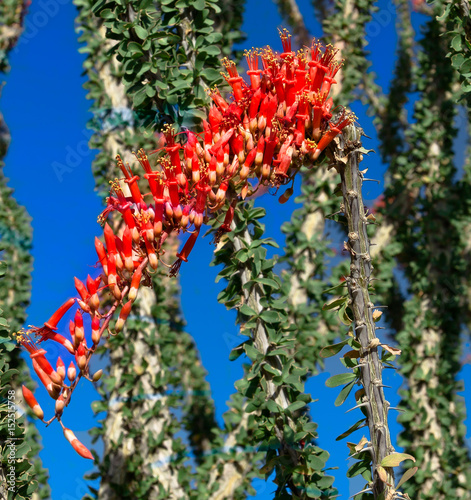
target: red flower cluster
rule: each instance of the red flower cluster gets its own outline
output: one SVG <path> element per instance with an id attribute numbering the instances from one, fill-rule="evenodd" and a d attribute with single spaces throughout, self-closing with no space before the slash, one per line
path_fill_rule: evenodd
<path id="1" fill-rule="evenodd" d="M 174 130 L 168 126 L 164 129 L 165 145 L 156 154 L 156 167 L 152 167 L 146 154 L 141 149 L 136 157 L 143 170 L 148 189 L 141 191 L 140 178 L 118 156 L 117 163 L 125 178 L 113 180 L 106 208 L 98 219 L 104 226 L 104 245 L 97 237 L 95 246 L 103 272 L 96 280 L 88 276 L 85 283 L 75 278 L 78 299 L 70 299 L 40 328 L 33 327 L 26 333 L 18 334 L 19 343 L 30 353 L 34 369 L 50 395 L 56 401 L 54 418 L 61 423 L 67 439 L 81 456 L 92 458 L 90 453 L 61 422 L 63 408 L 69 404 L 72 393 L 81 377 L 95 382 L 102 373 L 89 377 L 89 362 L 116 309 L 122 307 L 114 330 L 121 332 L 141 284 L 148 282 L 147 265 L 156 270 L 163 251 L 162 244 L 171 232 L 189 232 L 190 236 L 171 268 L 171 275 L 176 275 L 182 261 L 187 261 L 203 223 L 210 215 L 219 213 L 228 199 L 231 203 L 219 232 L 229 232 L 237 200 L 255 192 L 261 186 L 278 186 L 289 183 L 303 164 L 313 164 L 336 135 L 355 118 L 341 109 L 335 120 L 331 121 L 332 99 L 327 97 L 341 63 L 335 60 L 336 49 L 314 41 L 310 49 L 292 52 L 289 34 L 285 30 L 280 33 L 284 52 L 278 55 L 269 48 L 247 52 L 249 85 L 238 73 L 234 63 L 224 59 L 225 77 L 233 91 L 233 99 L 228 103 L 215 88 L 209 93 L 214 102 L 203 125 L 201 136 L 189 131 L 180 136 L 187 140 L 179 142 Z M 66 370 L 59 356 L 55 371 L 45 357 L 46 351 L 37 347 L 30 334 L 36 334 L 38 344 L 48 339 L 56 341 L 74 356 L 78 370 L 72 361 L 67 371 L 69 383 L 65 384 Z M 79 306 L 70 325 L 70 340 L 56 332 L 58 323 L 77 300 Z M 112 211 L 120 212 L 124 223 L 117 235 L 105 220 Z M 30 391 L 24 387 L 24 398 L 37 417 L 43 419 L 43 411 Z M 115 297 L 114 305 L 105 313 L 100 310 L 101 299 L 109 291 Z M 85 339 L 84 317 L 89 314 L 91 327 L 91 348 Z M 290 188 L 279 201 L 286 201 Z M 264 68 L 258 68 L 259 58 Z"/>
<path id="2" fill-rule="evenodd" d="M 113 282 L 119 285 L 123 259 L 127 259 L 126 271 L 133 272 L 132 241 L 141 256 L 146 255 L 152 268 L 157 268 L 163 240 L 173 231 L 192 233 L 173 266 L 170 275 L 176 275 L 182 261 L 186 262 L 198 236 L 202 224 L 212 214 L 219 213 L 229 197 L 232 203 L 220 232 L 229 231 L 235 201 L 255 192 L 261 185 L 278 187 L 291 181 L 303 164 L 313 164 L 336 135 L 355 118 L 342 107 L 335 120 L 331 121 L 332 98 L 328 97 L 335 76 L 342 64 L 334 58 L 338 50 L 330 46 L 324 47 L 315 40 L 310 49 L 293 53 L 289 34 L 284 30 L 280 33 L 284 51 L 279 55 L 270 48 L 246 52 L 250 85 L 238 74 L 235 63 L 225 59 L 223 63 L 227 71 L 224 77 L 232 88 L 232 100 L 228 103 L 216 88 L 209 92 L 213 102 L 208 114 L 208 120 L 203 120 L 203 133 L 199 136 L 189 130 L 180 135 L 187 140 L 179 143 L 174 130 L 168 126 L 164 129 L 165 146 L 158 152 L 154 170 L 142 149 L 136 156 L 144 171 L 150 193 L 146 202 L 139 188 L 139 177 L 118 158 L 118 165 L 125 177 L 124 182 L 129 186 L 130 196 L 125 196 L 118 180 L 111 185 L 113 193 L 102 216 L 103 221 L 111 211 L 119 210 L 127 227 L 122 240 L 117 242 L 124 252 L 116 252 L 116 247 L 111 238 L 109 252 L 117 256 L 116 267 L 111 263 L 111 275 Z M 258 69 L 260 59 L 264 69 Z M 107 257 L 103 254 L 102 262 L 107 262 Z M 287 194 L 279 201 L 286 201 Z"/>

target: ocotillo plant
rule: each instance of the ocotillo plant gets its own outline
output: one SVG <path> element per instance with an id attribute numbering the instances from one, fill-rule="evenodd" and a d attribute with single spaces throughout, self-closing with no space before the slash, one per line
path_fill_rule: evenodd
<path id="1" fill-rule="evenodd" d="M 150 156 L 141 150 L 135 155 L 148 184 L 144 191 L 140 186 L 137 171 L 118 157 L 117 164 L 124 178 L 113 180 L 107 207 L 98 220 L 105 223 L 104 235 L 106 247 L 99 240 L 95 242 L 102 273 L 97 279 L 88 278 L 86 284 L 76 279 L 78 297 L 67 300 L 43 326 L 18 335 L 19 341 L 30 354 L 34 369 L 56 403 L 55 414 L 47 423 L 58 420 L 75 450 L 84 457 L 91 458 L 91 454 L 62 423 L 62 415 L 80 379 L 98 380 L 100 374 L 90 375 L 89 363 L 116 310 L 122 307 L 114 329 L 118 334 L 124 327 L 140 287 L 149 283 L 149 274 L 161 264 L 169 266 L 171 275 L 175 275 L 192 250 L 203 224 L 224 212 L 224 220 L 215 235 L 215 240 L 223 243 L 232 238 L 237 252 L 251 258 L 251 234 L 236 222 L 239 218 L 238 201 L 266 186 L 277 189 L 291 182 L 303 164 L 313 168 L 325 168 L 323 152 L 328 148 L 332 164 L 341 174 L 344 203 L 342 207 L 349 224 L 349 240 L 347 247 L 352 256 L 351 275 L 346 279 L 350 295 L 348 300 L 342 299 L 344 315 L 348 318 L 347 307 L 353 310 L 355 326 L 351 342 L 355 355 L 347 356 L 356 373 L 341 380 L 348 381 L 347 391 L 357 378 L 365 388 L 357 394 L 370 430 L 370 445 L 359 449 L 363 463 L 370 464 L 365 455 L 369 450 L 372 457 L 371 489 L 376 497 L 395 494 L 391 469 L 407 456 L 392 453 L 387 422 L 387 406 L 382 391 L 380 360 L 377 351 L 379 343 L 374 334 L 373 306 L 369 298 L 370 259 L 365 226 L 369 221 L 363 209 L 358 159 L 361 152 L 358 137 L 349 138 L 339 148 L 336 137 L 355 120 L 342 106 L 332 118 L 333 102 L 328 96 L 341 65 L 335 58 L 336 50 L 314 41 L 308 51 L 292 52 L 289 33 L 282 31 L 283 52 L 279 55 L 269 48 L 247 53 L 249 83 L 239 76 L 234 63 L 225 59 L 226 78 L 233 91 L 233 101 L 228 103 L 215 88 L 209 92 L 214 102 L 208 113 L 202 138 L 189 130 L 177 135 L 170 125 L 163 129 L 164 145 Z M 298 497 L 309 489 L 302 476 L 311 476 L 317 469 L 309 459 L 310 450 L 304 443 L 315 435 L 303 418 L 294 418 L 295 412 L 305 406 L 307 400 L 298 381 L 301 371 L 287 378 L 282 375 L 284 351 L 272 351 L 270 345 L 282 330 L 279 316 L 275 302 L 262 303 L 263 287 L 279 286 L 274 278 L 258 279 L 263 264 L 260 255 L 252 273 L 241 273 L 246 305 L 240 312 L 248 317 L 245 326 L 254 332 L 250 342 L 242 346 L 254 362 L 250 384 L 241 383 L 240 390 L 251 400 L 246 412 L 260 411 L 270 425 L 279 446 L 268 454 L 267 471 L 275 465 L 280 471 L 281 492 L 286 484 Z M 49 339 L 60 343 L 75 356 L 79 371 L 72 362 L 67 372 L 70 383 L 64 384 L 66 369 L 59 359 L 55 371 L 45 357 L 46 351 L 38 347 L 31 334 L 38 335 L 38 344 Z M 174 232 L 190 233 L 189 237 L 172 265 L 163 251 L 163 242 Z M 57 332 L 58 322 L 76 302 L 80 305 L 70 326 L 70 340 Z M 125 224 L 118 235 L 105 221 L 111 212 L 120 213 Z M 25 398 L 39 418 L 43 419 L 43 412 L 32 394 L 25 389 Z M 91 324 L 91 347 L 86 344 L 83 316 L 88 316 Z M 108 292 L 113 296 L 114 304 L 105 311 L 100 305 Z M 256 438 L 263 442 L 270 437 L 262 433 Z M 288 460 L 290 473 L 282 473 Z M 258 67 L 260 56 L 264 69 Z"/>

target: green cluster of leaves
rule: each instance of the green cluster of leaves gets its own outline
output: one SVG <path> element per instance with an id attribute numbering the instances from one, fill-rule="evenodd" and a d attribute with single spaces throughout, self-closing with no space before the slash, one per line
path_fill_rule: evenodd
<path id="1" fill-rule="evenodd" d="M 275 482 L 278 486 L 276 498 L 290 498 L 295 493 L 303 498 L 331 497 L 336 492 L 332 488 L 333 478 L 324 474 L 329 454 L 314 444 L 317 425 L 309 420 L 306 411 L 311 399 L 309 395 L 303 393 L 307 369 L 298 365 L 292 354 L 296 349 L 295 328 L 290 326 L 286 306 L 286 298 L 281 292 L 281 281 L 273 271 L 276 260 L 266 258 L 267 246 L 277 246 L 273 239 L 263 238 L 264 226 L 259 220 L 266 214 L 264 209 L 254 207 L 252 202 L 239 204 L 236 208 L 236 229 L 225 236 L 215 254 L 214 265 L 223 264 L 225 268 L 218 274 L 218 280 L 224 278 L 228 283 L 217 299 L 228 308 L 237 310 L 237 322 L 241 324 L 241 334 L 249 338 L 232 350 L 230 359 L 235 359 L 244 353 L 251 362 L 245 377 L 236 383 L 236 388 L 247 401 L 245 411 L 255 416 L 257 426 L 253 445 L 266 452 L 266 462 L 261 471 L 267 478 L 276 470 Z M 277 391 L 282 390 L 286 392 L 289 405 L 285 408 L 269 396 L 267 381 L 274 384 Z M 267 352 L 262 352 L 257 345 L 256 333 L 257 329 L 264 329 L 269 345 Z M 250 297 L 254 292 L 259 296 L 260 311 L 241 298 L 246 295 Z M 243 246 L 235 252 L 236 241 Z M 287 448 L 296 455 L 296 460 L 287 452 Z M 242 280 L 241 274 L 246 273 L 247 279 Z"/>
<path id="2" fill-rule="evenodd" d="M 405 59 L 399 59 L 392 88 L 397 90 L 397 95 L 389 95 L 395 128 L 384 126 L 390 132 L 386 139 L 382 136 L 382 154 L 392 162 L 389 172 L 390 181 L 385 194 L 386 208 L 382 211 L 384 223 L 393 224 L 394 236 L 378 267 L 384 274 L 389 269 L 389 283 L 379 283 L 379 294 L 390 307 L 386 317 L 397 332 L 397 341 L 402 351 L 400 370 L 409 388 L 402 391 L 402 406 L 409 411 L 398 417 L 404 428 L 397 442 L 417 458 L 418 471 L 408 482 L 405 490 L 411 497 L 432 498 L 447 498 L 469 488 L 471 462 L 464 442 L 463 405 L 456 393 L 460 389 L 456 379 L 459 368 L 461 322 L 456 320 L 468 314 L 469 307 L 464 290 L 463 276 L 467 273 L 465 230 L 469 226 L 470 206 L 465 200 L 469 192 L 469 180 L 457 181 L 453 160 L 454 118 L 456 114 L 456 96 L 454 92 L 459 76 L 446 59 L 449 26 L 443 17 L 429 21 L 419 46 L 412 53 L 407 41 L 403 44 Z M 418 93 L 411 125 L 406 127 L 397 102 L 404 102 L 413 91 Z M 408 283 L 408 298 L 393 291 L 395 281 L 391 272 L 397 263 L 401 265 Z M 434 435 L 430 435 L 431 417 L 438 426 Z M 445 6 L 435 5 L 435 14 Z M 417 59 L 417 65 L 413 68 L 411 61 Z M 438 464 L 438 470 L 432 468 L 432 463 Z"/>
<path id="3" fill-rule="evenodd" d="M 449 30 L 447 36 L 449 43 L 450 51 L 446 56 L 451 58 L 451 63 L 454 69 L 458 72 L 461 85 L 462 98 L 465 98 L 469 106 L 471 102 L 471 19 L 469 9 L 469 5 L 467 1 L 453 0 L 445 3 L 444 10 L 442 14 L 437 19 L 446 24 Z"/>
<path id="4" fill-rule="evenodd" d="M 352 2 L 345 0 L 339 0 L 331 5 L 321 4 L 320 15 L 325 38 L 334 45 L 342 43 L 342 57 L 344 61 L 341 71 L 342 98 L 344 103 L 348 104 L 360 97 L 364 103 L 373 104 L 369 95 L 374 94 L 378 96 L 382 93 L 375 81 L 375 74 L 369 70 L 371 65 L 368 55 L 367 47 L 371 37 L 367 27 L 372 27 L 372 22 L 378 24 L 374 19 L 374 15 L 378 11 L 378 7 L 373 0 L 356 0 Z"/>
<path id="5" fill-rule="evenodd" d="M 336 201 L 333 191 L 333 184 L 330 179 L 316 179 L 316 174 L 312 170 L 302 169 L 303 180 L 301 188 L 301 194 L 295 201 L 300 204 L 300 208 L 294 211 L 290 221 L 284 224 L 281 229 L 286 236 L 286 241 L 282 261 L 289 267 L 283 275 L 283 295 L 286 297 L 290 320 L 296 327 L 296 347 L 293 354 L 298 364 L 308 369 L 307 376 L 317 373 L 317 366 L 323 362 L 318 353 L 322 347 L 333 340 L 338 334 L 337 322 L 322 307 L 328 296 L 325 292 L 332 275 L 337 277 L 336 271 L 330 272 L 328 268 L 328 258 L 334 254 L 329 247 L 330 241 L 321 234 L 316 233 L 307 235 L 304 228 L 307 217 L 311 217 L 315 214 L 322 218 L 333 211 Z M 294 280 L 306 299 L 301 303 L 293 303 L 291 298 Z M 308 266 L 312 267 L 310 274 L 305 273 Z"/>
<path id="6" fill-rule="evenodd" d="M 228 3 L 223 12 L 217 0 L 162 0 L 156 3 L 149 0 L 130 0 L 108 1 L 75 0 L 75 4 L 84 12 L 91 10 L 92 14 L 102 19 L 101 26 L 105 29 L 108 42 L 106 57 L 116 57 L 127 96 L 132 103 L 139 125 L 154 128 L 169 122 L 190 126 L 200 122 L 204 115 L 204 107 L 207 103 L 206 89 L 222 82 L 220 57 L 230 54 L 232 43 L 239 40 L 241 36 L 235 25 L 240 22 L 241 1 L 235 0 Z M 89 53 L 91 48 L 88 42 L 91 38 L 84 25 L 85 31 L 81 41 L 88 43 L 81 51 Z M 221 16 L 232 17 L 225 25 L 215 21 Z M 234 13 L 230 13 L 230 6 L 234 7 Z"/>

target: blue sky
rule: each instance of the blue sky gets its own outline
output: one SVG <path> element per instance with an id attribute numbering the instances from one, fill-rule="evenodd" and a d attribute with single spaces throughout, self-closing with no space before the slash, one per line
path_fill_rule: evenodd
<path id="1" fill-rule="evenodd" d="M 47 2 L 33 2 L 26 20 L 26 30 L 10 59 L 12 68 L 3 91 L 0 107 L 12 134 L 12 142 L 6 161 L 6 174 L 19 202 L 26 206 L 33 219 L 34 251 L 33 294 L 27 324 L 41 325 L 56 308 L 75 293 L 73 277 L 85 278 L 96 260 L 93 244 L 94 236 L 102 233 L 95 216 L 102 211 L 100 201 L 94 189 L 91 165 L 95 152 L 87 150 L 90 135 L 85 125 L 90 117 L 82 73 L 83 56 L 78 53 L 77 35 L 74 31 L 75 8 L 69 0 L 51 0 Z M 181 270 L 182 304 L 189 331 L 197 342 L 216 404 L 219 419 L 226 408 L 225 403 L 234 389 L 233 384 L 242 375 L 240 363 L 232 363 L 227 360 L 231 348 L 240 342 L 233 316 L 215 299 L 222 286 L 213 283 L 218 270 L 209 266 L 213 249 L 208 240 L 202 240 L 192 253 L 191 260 Z M 335 485 L 345 499 L 358 490 L 358 484 L 345 478 L 347 449 L 344 441 L 336 442 L 335 437 L 356 421 L 355 411 L 344 416 L 347 405 L 336 409 L 333 403 L 338 393 L 338 389 L 327 389 L 323 383 L 329 376 L 344 370 L 338 359 L 331 358 L 324 373 L 308 382 L 307 389 L 318 402 L 312 405 L 312 418 L 319 423 L 319 445 L 331 452 L 330 467 L 338 467 Z M 80 500 L 88 489 L 82 475 L 91 470 L 90 462 L 80 458 L 66 442 L 58 425 L 40 426 L 44 446 L 41 457 L 49 472 L 53 500 Z M 380 2 L 381 7 L 370 28 L 371 48 L 380 84 L 386 87 L 391 73 L 395 45 L 393 12 L 390 0 Z M 278 47 L 277 28 L 283 24 L 272 2 L 248 0 L 244 28 L 249 36 L 243 47 L 271 45 Z M 89 382 L 82 382 L 63 420 L 87 446 L 91 443 L 87 432 L 95 423 L 90 403 L 98 397 Z M 293 198 L 285 205 L 279 205 L 274 197 L 266 196 L 256 201 L 268 208 L 267 234 L 283 244 L 280 225 L 289 218 L 294 206 Z M 311 1 L 301 0 L 299 4 L 313 35 L 321 35 L 312 15 Z M 387 394 L 394 407 L 398 399 L 397 390 L 401 382 L 399 376 L 387 369 L 387 384 L 393 387 Z M 364 161 L 373 176 L 382 182 L 384 167 L 376 154 Z M 259 499 L 269 499 L 274 488 L 271 482 L 256 481 L 255 486 Z M 368 135 L 376 137 L 371 122 L 356 103 L 354 108 Z M 381 185 L 367 183 L 365 197 L 371 201 L 381 193 Z M 38 396 L 48 415 L 53 411 L 46 392 L 38 388 Z M 392 417 L 391 430 L 395 435 L 399 428 Z M 364 146 L 375 149 L 377 141 L 373 139 Z M 60 175 L 61 165 L 67 165 L 67 171 Z"/>

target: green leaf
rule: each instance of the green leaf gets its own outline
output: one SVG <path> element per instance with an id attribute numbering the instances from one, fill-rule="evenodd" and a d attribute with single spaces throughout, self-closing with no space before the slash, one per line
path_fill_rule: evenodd
<path id="1" fill-rule="evenodd" d="M 248 357 L 253 361 L 254 361 L 261 357 L 262 355 L 256 348 L 251 345 L 251 343 L 245 343 L 243 347 Z"/>
<path id="2" fill-rule="evenodd" d="M 364 461 L 358 461 L 360 462 L 356 462 L 348 469 L 347 474 L 347 478 L 351 478 L 370 470 L 370 465 L 365 463 Z"/>
<path id="3" fill-rule="evenodd" d="M 321 349 L 320 354 L 321 358 L 328 358 L 335 355 L 342 350 L 343 347 L 348 344 L 349 339 L 347 339 L 339 343 L 327 346 Z"/>
<path id="4" fill-rule="evenodd" d="M 296 401 L 288 406 L 287 411 L 292 412 L 296 411 L 306 406 L 306 403 L 302 401 Z"/>
<path id="5" fill-rule="evenodd" d="M 350 393 L 354 385 L 354 381 L 352 381 L 344 387 L 343 388 L 336 399 L 334 404 L 336 407 L 342 405 Z"/>
<path id="6" fill-rule="evenodd" d="M 244 346 L 247 342 L 251 342 L 251 340 L 250 339 L 243 342 L 239 345 L 231 350 L 230 354 L 229 355 L 229 361 L 233 361 L 239 358 L 242 354 L 244 351 Z"/>
<path id="7" fill-rule="evenodd" d="M 418 469 L 418 467 L 413 467 L 405 472 L 398 483 L 396 487 L 396 489 L 398 489 L 408 480 L 412 477 L 414 476 Z"/>
<path id="8" fill-rule="evenodd" d="M 141 40 L 145 40 L 148 36 L 148 33 L 146 29 L 141 26 L 137 25 L 138 26 L 134 26 L 134 30 L 136 34 Z"/>
<path id="9" fill-rule="evenodd" d="M 253 282 L 260 283 L 273 288 L 277 290 L 280 288 L 280 284 L 275 281 L 275 280 L 267 278 L 257 278 L 253 280 L 250 281 Z"/>
<path id="10" fill-rule="evenodd" d="M 272 324 L 272 323 L 276 323 L 280 321 L 280 317 L 278 312 L 274 311 L 263 311 L 260 315 L 261 319 L 267 323 Z"/>
<path id="11" fill-rule="evenodd" d="M 327 387 L 333 388 L 353 381 L 357 378 L 355 374 L 353 373 L 344 373 L 342 374 L 338 374 L 333 376 L 328 379 L 327 379 L 325 383 Z"/>
<path id="12" fill-rule="evenodd" d="M 241 304 L 243 305 L 239 308 L 239 312 L 247 316 L 251 317 L 257 314 L 256 311 L 246 304 Z"/>
<path id="13" fill-rule="evenodd" d="M 193 2 L 192 3 L 192 7 L 199 11 L 202 11 L 205 7 L 205 0 L 197 0 Z"/>
<path id="14" fill-rule="evenodd" d="M 213 46 L 204 47 L 200 49 L 200 52 L 204 52 L 208 54 L 209 55 L 216 56 L 220 55 L 221 52 L 219 47 L 217 46 L 211 45 Z"/>
<path id="15" fill-rule="evenodd" d="M 329 293 L 339 288 L 343 288 L 346 287 L 346 283 L 344 282 L 342 282 L 328 289 L 323 291 L 323 293 Z"/>
<path id="16" fill-rule="evenodd" d="M 381 461 L 380 465 L 384 467 L 395 467 L 399 465 L 402 461 L 409 459 L 413 460 L 415 462 L 415 458 L 411 455 L 404 453 L 394 453 L 392 454 L 387 456 Z"/>
<path id="17" fill-rule="evenodd" d="M 366 418 L 364 418 L 354 424 L 346 431 L 337 437 L 336 440 L 337 441 L 341 440 L 348 436 L 352 433 L 358 429 L 363 426 L 363 425 L 366 421 Z"/>
<path id="18" fill-rule="evenodd" d="M 466 59 L 460 67 L 460 72 L 463 74 L 467 74 L 471 72 L 471 59 Z"/>
<path id="19" fill-rule="evenodd" d="M 349 318 L 349 317 L 346 311 L 348 304 L 347 300 L 339 310 L 338 315 L 340 320 L 344 325 L 349 326 L 352 324 L 353 320 Z"/>
<path id="20" fill-rule="evenodd" d="M 462 47 L 462 42 L 461 35 L 457 35 L 452 39 L 451 46 L 455 51 L 460 52 Z"/>
<path id="21" fill-rule="evenodd" d="M 340 307 L 348 300 L 348 296 L 344 296 L 342 297 L 333 299 L 333 300 L 328 303 L 325 303 L 322 308 L 322 310 L 329 310 L 334 309 L 338 307 Z"/>

